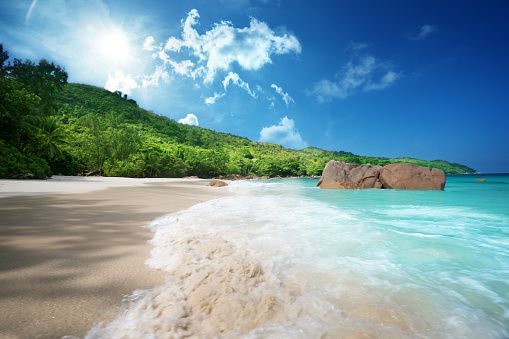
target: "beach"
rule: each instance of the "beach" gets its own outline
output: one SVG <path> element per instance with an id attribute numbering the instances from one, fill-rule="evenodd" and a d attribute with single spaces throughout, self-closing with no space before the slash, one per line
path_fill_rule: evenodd
<path id="1" fill-rule="evenodd" d="M 449 176 L 446 191 L 396 190 L 323 190 L 316 187 L 316 180 L 306 178 L 232 181 L 227 188 L 207 187 L 207 181 L 197 179 L 54 178 L 39 185 L 38 181 L 0 181 L 0 242 L 0 338 L 76 338 L 99 339 L 122 338 L 350 338 L 509 338 L 509 254 L 507 236 L 509 175 L 486 175 L 486 182 L 476 182 L 477 176 Z"/>
<path id="2" fill-rule="evenodd" d="M 149 229 L 142 227 L 161 215 L 184 209 L 201 202 L 230 194 L 225 188 L 207 187 L 208 180 L 194 179 L 143 179 L 84 177 L 54 177 L 48 180 L 0 180 L 0 338 L 39 338 L 82 337 L 97 323 L 111 321 L 122 309 L 122 300 L 136 290 L 151 288 L 163 282 L 166 273 L 149 267 L 145 263 L 154 247 L 146 242 L 154 236 Z"/>

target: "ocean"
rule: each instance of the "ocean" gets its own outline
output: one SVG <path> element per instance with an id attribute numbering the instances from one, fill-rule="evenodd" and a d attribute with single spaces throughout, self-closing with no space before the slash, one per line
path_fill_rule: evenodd
<path id="1" fill-rule="evenodd" d="M 127 301 L 127 310 L 111 323 L 91 329 L 86 338 L 419 338 L 509 338 L 509 174 L 486 174 L 482 175 L 447 175 L 445 191 L 375 190 L 323 190 L 315 187 L 317 179 L 278 179 L 233 182 L 228 188 L 236 195 L 210 201 L 156 219 L 149 226 L 154 232 L 152 257 L 146 264 L 168 272 L 169 277 L 165 283 L 150 290 L 136 291 Z M 486 182 L 473 181 L 485 177 Z"/>

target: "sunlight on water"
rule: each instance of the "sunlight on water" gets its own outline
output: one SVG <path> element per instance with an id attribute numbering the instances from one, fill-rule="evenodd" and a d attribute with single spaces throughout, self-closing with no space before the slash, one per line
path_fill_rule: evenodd
<path id="1" fill-rule="evenodd" d="M 474 186 L 465 177 L 449 177 L 445 191 L 349 190 L 321 190 L 314 187 L 316 181 L 309 179 L 295 179 L 235 182 L 229 187 L 237 196 L 210 201 L 154 220 L 150 226 L 155 233 L 149 266 L 169 272 L 166 283 L 151 290 L 135 292 L 131 297 L 126 312 L 109 325 L 92 329 L 87 338 L 155 337 L 160 338 L 187 337 L 304 338 L 426 338 L 505 338 L 509 336 L 509 253 L 508 241 L 509 211 L 509 185 Z"/>

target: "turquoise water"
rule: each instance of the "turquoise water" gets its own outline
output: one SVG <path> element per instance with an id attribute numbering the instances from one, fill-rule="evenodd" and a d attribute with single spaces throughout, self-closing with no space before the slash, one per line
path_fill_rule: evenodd
<path id="1" fill-rule="evenodd" d="M 170 276 L 166 284 L 148 291 L 139 291 L 132 296 L 128 311 L 111 325 L 91 330 L 88 337 L 182 337 L 315 338 L 509 338 L 509 175 L 448 175 L 445 191 L 363 190 L 323 190 L 315 188 L 317 181 L 312 179 L 293 179 L 235 182 L 228 187 L 236 195 L 196 205 L 189 209 L 156 219 L 150 226 L 155 231 L 154 250 L 148 265 L 168 272 Z M 478 178 L 486 178 L 487 182 L 473 182 Z"/>

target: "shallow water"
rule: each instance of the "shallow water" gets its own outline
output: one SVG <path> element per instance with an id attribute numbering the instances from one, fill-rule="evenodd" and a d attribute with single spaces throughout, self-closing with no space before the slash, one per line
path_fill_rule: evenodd
<path id="1" fill-rule="evenodd" d="M 474 182 L 478 175 L 448 176 L 445 191 L 363 190 L 322 190 L 315 188 L 316 179 L 294 179 L 236 182 L 228 187 L 238 195 L 207 202 L 154 220 L 150 225 L 154 232 L 152 257 L 147 264 L 170 273 L 166 283 L 151 290 L 135 292 L 130 299 L 128 309 L 112 323 L 91 330 L 87 338 L 177 338 L 181 337 L 314 338 L 508 338 L 509 330 L 509 175 L 483 175 L 487 182 Z"/>

